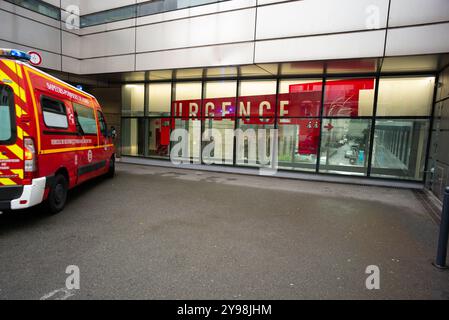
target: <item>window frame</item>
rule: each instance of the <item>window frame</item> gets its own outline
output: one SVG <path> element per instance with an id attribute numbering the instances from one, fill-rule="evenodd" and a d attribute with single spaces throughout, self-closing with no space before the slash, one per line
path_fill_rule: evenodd
<path id="1" fill-rule="evenodd" d="M 11 134 L 9 139 L 5 140 L 0 140 L 0 145 L 10 145 L 14 144 L 17 140 L 17 127 L 16 118 L 15 105 L 14 92 L 11 86 L 8 85 L 4 83 L 0 83 L 0 88 L 1 90 L 3 86 L 8 92 L 9 114 L 10 118 Z"/>
<path id="2" fill-rule="evenodd" d="M 40 100 L 40 104 L 42 115 L 42 117 L 44 124 L 48 129 L 65 130 L 69 129 L 69 124 L 67 112 L 67 107 L 65 103 L 61 100 L 50 97 L 46 95 L 41 95 Z M 54 126 L 48 125 L 45 119 L 45 115 L 44 112 L 47 112 L 60 115 L 65 115 L 67 122 L 67 126 L 65 127 Z M 65 113 L 59 112 L 57 112 L 45 110 L 44 111 L 43 100 L 47 100 L 55 102 L 60 103 L 63 105 Z"/>
<path id="3" fill-rule="evenodd" d="M 98 120 L 97 120 L 94 108 L 83 105 L 78 103 L 72 102 L 73 109 L 74 113 L 75 120 L 77 123 L 77 130 L 78 128 L 78 124 L 82 131 L 82 132 L 77 131 L 82 135 L 85 136 L 99 136 Z M 86 133 L 79 120 L 79 116 L 78 114 L 77 107 L 80 107 L 88 109 L 92 111 L 93 118 L 95 122 L 96 126 L 96 133 Z"/>
<path id="4" fill-rule="evenodd" d="M 107 123 L 103 113 L 101 110 L 96 110 L 97 114 L 98 123 L 99 127 L 99 130 L 102 135 L 107 138 L 109 136 Z M 105 132 L 104 133 L 101 127 L 101 123 L 103 122 L 105 130 Z"/>

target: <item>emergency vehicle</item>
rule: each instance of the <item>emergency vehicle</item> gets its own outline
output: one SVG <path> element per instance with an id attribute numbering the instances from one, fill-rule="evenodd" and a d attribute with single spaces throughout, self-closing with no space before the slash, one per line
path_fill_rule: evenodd
<path id="1" fill-rule="evenodd" d="M 29 62 L 32 56 L 22 51 L 7 49 L 0 49 L 0 211 L 23 209 L 45 202 L 47 210 L 52 213 L 59 213 L 66 204 L 68 190 L 88 180 L 101 175 L 113 176 L 115 171 L 115 150 L 101 107 L 94 97 L 34 67 Z"/>

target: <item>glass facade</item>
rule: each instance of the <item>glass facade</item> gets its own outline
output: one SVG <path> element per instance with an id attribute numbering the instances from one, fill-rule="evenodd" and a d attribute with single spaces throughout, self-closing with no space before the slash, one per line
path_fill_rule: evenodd
<path id="1" fill-rule="evenodd" d="M 81 27 L 87 27 L 107 23 L 140 17 L 186 8 L 198 6 L 207 4 L 216 3 L 229 0 L 153 0 L 136 4 L 93 13 L 81 16 Z M 12 2 L 25 2 L 22 0 L 8 0 Z M 32 0 L 37 1 L 39 0 Z"/>
<path id="2" fill-rule="evenodd" d="M 170 159 L 170 151 L 174 152 L 171 160 L 230 166 L 262 167 L 274 164 L 281 170 L 422 181 L 424 174 L 435 79 L 428 76 L 394 77 L 389 76 L 345 77 L 300 77 L 253 79 L 246 77 L 223 78 L 219 80 L 172 80 L 129 85 L 123 85 L 122 92 L 123 103 L 122 112 L 122 154 L 126 156 L 141 156 L 160 159 Z M 188 136 L 183 145 L 179 144 L 181 131 L 175 129 L 184 129 Z"/>

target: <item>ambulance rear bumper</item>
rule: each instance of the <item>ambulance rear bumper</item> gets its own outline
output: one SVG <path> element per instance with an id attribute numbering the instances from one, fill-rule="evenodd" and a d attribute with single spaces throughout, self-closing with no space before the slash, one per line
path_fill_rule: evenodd
<path id="1" fill-rule="evenodd" d="M 33 179 L 31 185 L 27 185 L 23 186 L 23 190 L 21 194 L 18 198 L 10 200 L 4 200 L 0 201 L 0 210 L 16 210 L 29 208 L 35 206 L 43 201 L 46 185 L 47 177 L 43 177 L 41 178 Z"/>

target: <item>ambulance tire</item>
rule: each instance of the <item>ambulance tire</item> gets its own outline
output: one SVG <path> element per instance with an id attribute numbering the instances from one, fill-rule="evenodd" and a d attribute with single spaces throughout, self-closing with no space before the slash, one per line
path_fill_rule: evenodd
<path id="1" fill-rule="evenodd" d="M 50 190 L 47 202 L 47 208 L 50 214 L 56 214 L 60 212 L 64 209 L 67 200 L 68 190 L 68 182 L 65 176 L 61 174 L 57 174 L 55 178 L 54 184 Z"/>
<path id="2" fill-rule="evenodd" d="M 111 158 L 109 162 L 109 167 L 108 171 L 106 175 L 107 178 L 113 178 L 115 174 L 115 158 L 114 156 L 112 157 Z"/>

